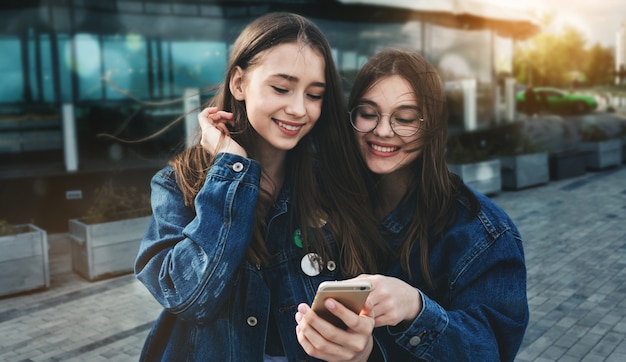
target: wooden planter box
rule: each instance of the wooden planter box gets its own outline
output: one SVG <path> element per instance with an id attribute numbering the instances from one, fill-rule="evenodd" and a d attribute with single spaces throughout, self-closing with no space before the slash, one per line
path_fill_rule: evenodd
<path id="1" fill-rule="evenodd" d="M 138 252 L 140 242 L 147 229 L 151 216 L 140 217 L 96 224 L 87 224 L 79 219 L 69 219 L 69 235 L 72 240 L 72 264 L 74 272 L 91 281 L 122 274 L 133 272 L 134 268 L 134 262 Z"/>
<path id="2" fill-rule="evenodd" d="M 17 230 L 25 230 L 15 235 L 4 236 L 0 237 L 0 296 L 50 287 L 50 280 L 47 232 L 31 224 L 16 225 Z"/>
<path id="3" fill-rule="evenodd" d="M 480 192 L 486 195 L 498 194 L 502 189 L 501 167 L 499 158 L 498 159 L 490 160 L 473 163 L 457 164 L 449 164 L 448 167 L 454 173 L 460 176 L 467 185 Z"/>
<path id="4" fill-rule="evenodd" d="M 611 139 L 606 141 L 586 142 L 579 142 L 578 149 L 587 152 L 587 162 L 586 166 L 588 169 L 597 170 L 620 165 L 622 162 L 622 141 L 619 139 Z"/>
<path id="5" fill-rule="evenodd" d="M 515 190 L 543 184 L 548 183 L 550 178 L 549 169 L 548 152 L 540 152 L 536 153 L 511 156 L 504 156 L 500 157 L 502 177 L 502 189 Z"/>
<path id="6" fill-rule="evenodd" d="M 582 151 L 571 150 L 567 151 L 557 152 L 550 155 L 550 178 L 553 180 L 558 180 L 580 176 L 586 174 L 586 163 L 587 153 Z"/>

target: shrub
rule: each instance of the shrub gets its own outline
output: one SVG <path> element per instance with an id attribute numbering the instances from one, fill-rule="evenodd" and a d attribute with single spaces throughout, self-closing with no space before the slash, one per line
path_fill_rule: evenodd
<path id="1" fill-rule="evenodd" d="M 133 218 L 150 215 L 151 213 L 150 204 L 150 200 L 148 192 L 138 192 L 137 187 L 114 187 L 112 180 L 107 180 L 102 187 L 96 188 L 94 196 L 94 200 L 85 217 L 80 220 L 90 224 L 100 223 L 114 221 L 129 218 Z"/>
<path id="2" fill-rule="evenodd" d="M 603 141 L 610 139 L 609 138 L 608 134 L 602 129 L 595 124 L 590 124 L 581 128 L 580 132 L 581 140 L 586 142 L 590 142 Z"/>

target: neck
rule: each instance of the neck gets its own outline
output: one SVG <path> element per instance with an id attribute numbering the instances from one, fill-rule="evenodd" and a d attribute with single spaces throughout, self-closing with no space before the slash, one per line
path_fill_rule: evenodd
<path id="1" fill-rule="evenodd" d="M 408 174 L 397 172 L 392 174 L 382 176 L 379 181 L 377 188 L 378 192 L 378 206 L 376 210 L 376 216 L 380 219 L 384 218 L 387 215 L 396 207 L 408 191 L 409 181 Z"/>
<path id="2" fill-rule="evenodd" d="M 283 183 L 285 174 L 285 164 L 286 152 L 281 150 L 273 150 L 270 152 L 260 152 L 257 159 L 260 164 L 262 169 L 261 188 L 264 191 L 270 194 L 275 199 L 278 195 Z"/>

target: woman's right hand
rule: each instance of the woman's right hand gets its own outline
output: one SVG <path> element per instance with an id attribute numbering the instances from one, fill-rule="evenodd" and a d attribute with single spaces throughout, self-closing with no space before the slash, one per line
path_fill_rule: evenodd
<path id="1" fill-rule="evenodd" d="M 297 339 L 307 354 L 316 358 L 334 362 L 345 361 L 367 361 L 373 349 L 373 332 L 375 321 L 371 304 L 368 300 L 358 315 L 332 298 L 328 298 L 324 303 L 328 310 L 343 321 L 349 327 L 345 330 L 335 326 L 318 315 L 305 303 L 299 304 L 295 318 L 297 323 L 296 330 Z"/>
<path id="2" fill-rule="evenodd" d="M 198 119 L 201 130 L 201 135 L 200 144 L 206 151 L 214 155 L 221 152 L 235 154 L 245 157 L 247 157 L 247 152 L 235 141 L 230 137 L 230 133 L 227 127 L 228 124 L 233 125 L 233 114 L 225 111 L 218 111 L 217 107 L 207 107 L 198 114 Z"/>

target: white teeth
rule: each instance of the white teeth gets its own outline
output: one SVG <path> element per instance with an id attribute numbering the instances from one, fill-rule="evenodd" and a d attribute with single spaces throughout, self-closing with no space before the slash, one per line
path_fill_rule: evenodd
<path id="1" fill-rule="evenodd" d="M 295 131 L 299 130 L 302 126 L 298 126 L 288 125 L 279 121 L 277 121 L 277 124 L 281 127 L 286 129 L 290 131 Z"/>
<path id="2" fill-rule="evenodd" d="M 397 151 L 398 147 L 383 147 L 378 145 L 372 144 L 371 143 L 371 147 L 375 150 L 379 152 L 385 152 L 385 153 Z"/>

